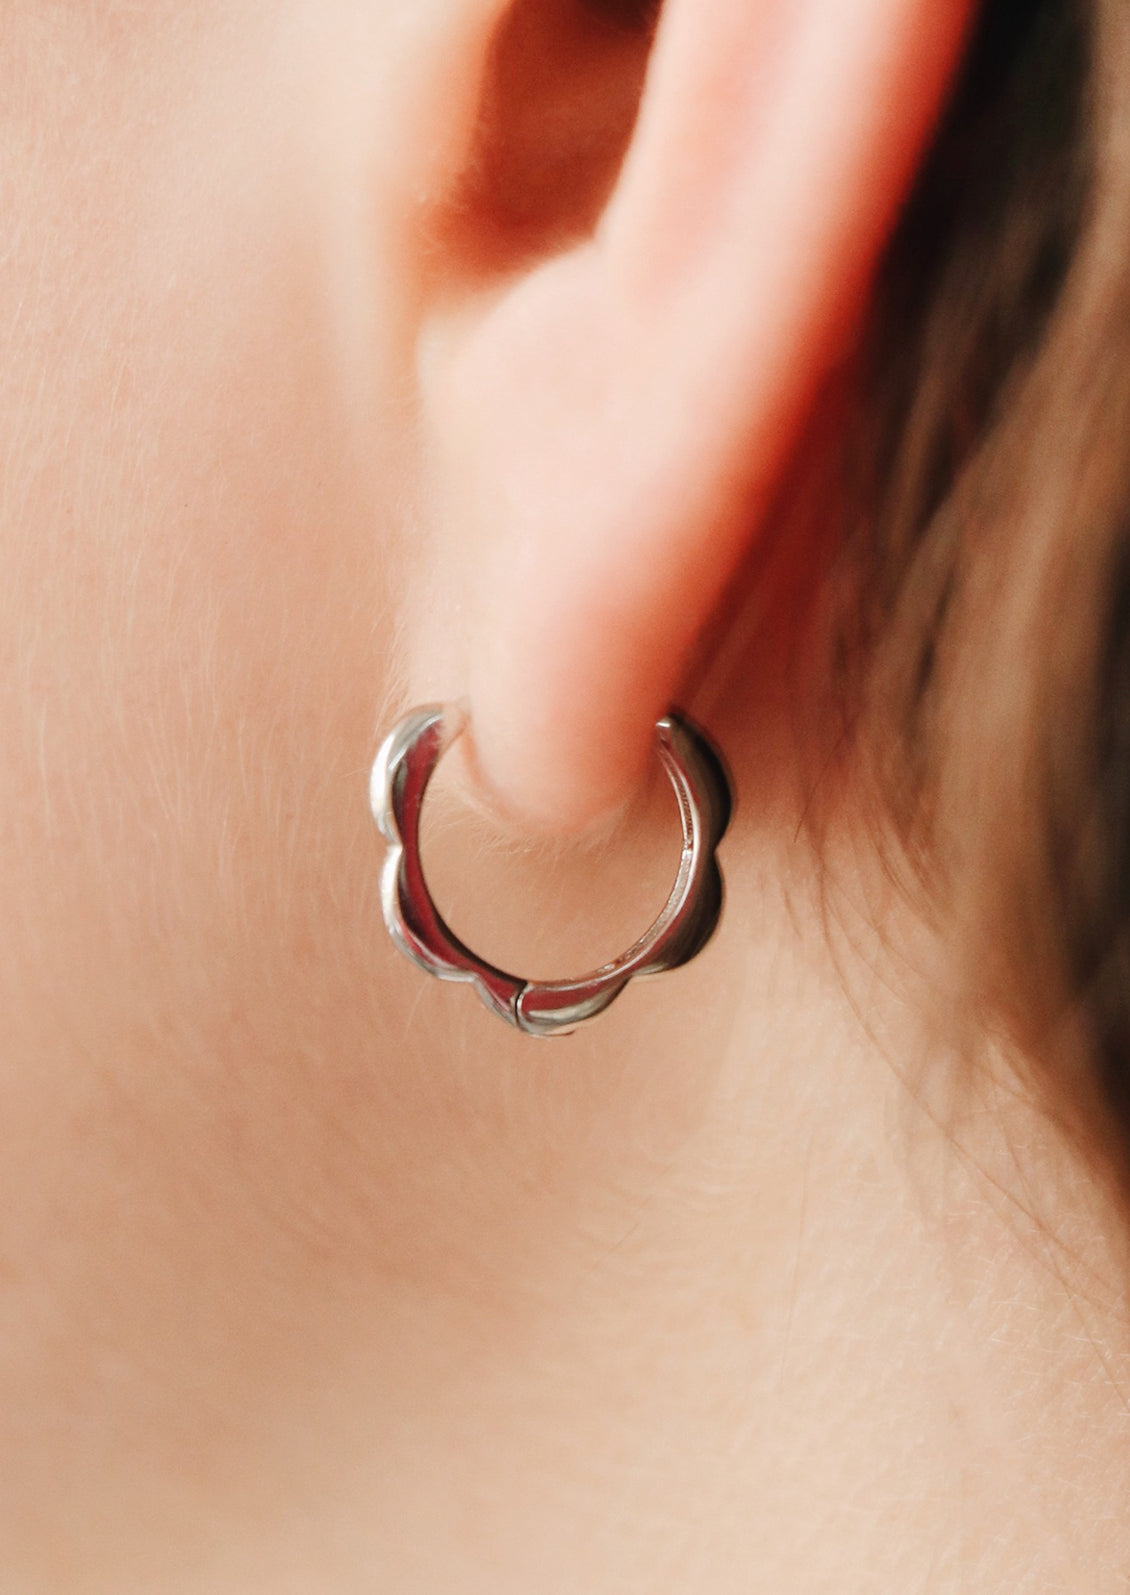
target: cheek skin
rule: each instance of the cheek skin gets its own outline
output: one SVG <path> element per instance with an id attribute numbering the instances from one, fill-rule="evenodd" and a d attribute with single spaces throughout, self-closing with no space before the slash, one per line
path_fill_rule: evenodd
<path id="1" fill-rule="evenodd" d="M 381 694 L 380 646 L 373 627 L 385 607 L 388 561 L 371 533 L 376 516 L 352 466 L 325 309 L 318 229 L 310 217 L 314 175 L 288 136 L 281 85 L 261 84 L 259 104 L 247 107 L 264 41 L 228 28 L 218 60 L 160 12 L 126 40 L 63 20 L 47 54 L 55 72 L 23 62 L 29 99 L 3 133 L 6 151 L 24 134 L 23 158 L 7 166 L 4 214 L 18 218 L 0 270 L 0 414 L 6 457 L 2 511 L 6 670 L 3 731 L 14 798 L 1 868 L 8 901 L 35 919 L 25 927 L 29 967 L 6 977 L 53 990 L 57 1000 L 33 1024 L 73 1027 L 98 1054 L 128 1052 L 117 1025 L 137 1025 L 140 990 L 155 1028 L 173 981 L 194 992 L 206 961 L 209 980 L 268 914 L 290 935 L 295 915 L 278 899 L 279 878 L 299 897 L 328 874 L 328 856 L 357 845 L 357 824 L 327 795 L 367 749 Z M 56 147 L 32 139 L 56 99 L 71 110 Z"/>
<path id="2" fill-rule="evenodd" d="M 354 419 L 343 403 L 318 171 L 292 132 L 307 85 L 287 48 L 232 5 L 222 28 L 202 9 L 154 5 L 91 21 L 94 7 L 16 8 L 0 38 L 0 491 L 0 731 L 4 824 L 0 831 L 0 1091 L 0 1305 L 3 1517 L 50 1482 L 67 1496 L 68 1468 L 89 1472 L 117 1425 L 144 1437 L 162 1401 L 165 1443 L 199 1447 L 212 1419 L 160 1385 L 155 1364 L 203 1370 L 237 1418 L 289 1360 L 255 1280 L 311 1267 L 305 1238 L 286 1222 L 323 1183 L 330 1127 L 295 1129 L 314 1109 L 303 1081 L 331 1062 L 346 1092 L 381 1060 L 398 989 L 376 929 L 376 844 L 365 808 L 365 778 L 386 691 L 392 474 L 400 417 L 391 409 L 359 469 Z M 387 306 L 370 320 L 372 363 L 395 359 L 395 277 L 385 272 Z M 261 1372 L 220 1386 L 216 1347 L 249 1339 Z M 47 1410 L 73 1427 L 63 1461 L 41 1419 Z M 380 279 L 384 240 L 367 238 Z"/>
<path id="3" fill-rule="evenodd" d="M 9 222 L 0 256 L 0 730 L 4 825 L 0 829 L 0 1282 L 0 1543 L 17 1559 L 40 1500 L 69 1498 L 74 1555 L 148 1521 L 163 1555 L 288 1470 L 318 1468 L 305 1420 L 315 1374 L 331 1397 L 360 1357 L 408 1410 L 478 1306 L 426 1317 L 426 1285 L 466 1274 L 495 1245 L 514 1257 L 547 1226 L 570 1224 L 577 1156 L 619 1160 L 614 1137 L 591 1135 L 632 1071 L 607 1071 L 600 1050 L 630 1032 L 617 1017 L 531 1092 L 528 1051 L 472 1005 L 442 1001 L 388 946 L 377 905 L 378 841 L 367 810 L 367 772 L 397 679 L 395 626 L 418 525 L 411 468 L 411 268 L 388 190 L 397 148 L 378 126 L 384 76 L 404 95 L 406 12 L 379 50 L 383 10 L 357 6 L 375 35 L 360 53 L 327 1 L 323 37 L 296 25 L 307 6 L 186 7 L 22 7 L 0 37 L 0 212 Z M 31 1555 L 53 1554 L 62 1529 L 52 1521 Z M 645 1025 L 640 1079 L 652 1075 Z"/>

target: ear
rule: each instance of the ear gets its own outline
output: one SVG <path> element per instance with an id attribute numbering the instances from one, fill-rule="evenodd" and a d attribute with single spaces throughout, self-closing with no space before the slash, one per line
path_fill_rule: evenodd
<path id="1" fill-rule="evenodd" d="M 858 310 L 957 63 L 972 0 L 667 0 L 657 23 L 642 0 L 518 0 L 499 22 L 476 33 L 483 56 L 466 64 L 478 101 L 443 203 L 429 221 L 431 273 L 421 314 L 421 391 L 443 570 L 465 628 L 462 662 L 481 779 L 521 822 L 562 832 L 583 827 L 628 798 L 649 756 L 655 720 L 677 695 L 696 642 L 759 531 L 759 512 L 779 479 L 830 361 Z"/>

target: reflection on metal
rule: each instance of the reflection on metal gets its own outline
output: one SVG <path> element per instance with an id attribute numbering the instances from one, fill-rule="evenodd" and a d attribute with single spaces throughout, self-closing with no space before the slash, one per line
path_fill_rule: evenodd
<path id="1" fill-rule="evenodd" d="M 674 710 L 660 719 L 656 726 L 657 752 L 677 794 L 684 842 L 676 878 L 663 909 L 645 933 L 620 956 L 576 980 L 532 981 L 506 973 L 473 953 L 446 924 L 431 898 L 420 858 L 420 816 L 428 783 L 443 753 L 465 726 L 461 710 L 434 704 L 412 712 L 396 726 L 383 743 L 372 769 L 370 796 L 373 815 L 389 846 L 381 877 L 382 908 L 390 936 L 403 953 L 424 970 L 444 980 L 470 983 L 490 1010 L 522 1032 L 539 1037 L 567 1033 L 607 1008 L 632 979 L 677 968 L 697 956 L 718 926 L 724 889 L 715 853 L 729 821 L 732 795 L 721 760 L 701 732 Z"/>

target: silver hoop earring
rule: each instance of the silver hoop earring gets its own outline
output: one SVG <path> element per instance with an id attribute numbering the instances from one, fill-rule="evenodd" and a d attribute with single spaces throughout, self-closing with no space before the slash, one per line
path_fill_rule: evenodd
<path id="1" fill-rule="evenodd" d="M 389 934 L 398 948 L 423 970 L 443 980 L 471 983 L 489 1009 L 520 1031 L 533 1036 L 563 1035 L 608 1007 L 632 979 L 674 969 L 692 960 L 710 940 L 722 912 L 723 884 L 715 853 L 731 814 L 731 791 L 721 760 L 701 732 L 674 710 L 659 720 L 656 729 L 657 751 L 677 796 L 684 843 L 676 878 L 664 908 L 644 935 L 620 956 L 580 979 L 545 982 L 529 981 L 502 971 L 473 953 L 444 922 L 427 887 L 420 855 L 420 816 L 427 786 L 440 758 L 465 726 L 460 710 L 435 704 L 414 711 L 399 723 L 383 742 L 372 769 L 370 799 L 373 813 L 388 848 L 381 878 L 382 907 Z"/>

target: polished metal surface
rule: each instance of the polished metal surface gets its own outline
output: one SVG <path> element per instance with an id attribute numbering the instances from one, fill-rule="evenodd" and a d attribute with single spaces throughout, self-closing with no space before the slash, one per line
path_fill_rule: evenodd
<path id="1" fill-rule="evenodd" d="M 723 901 L 723 884 L 715 853 L 729 820 L 732 805 L 729 784 L 719 757 L 701 732 L 674 710 L 658 721 L 656 729 L 657 750 L 678 799 L 683 837 L 681 859 L 667 903 L 647 931 L 619 957 L 576 980 L 529 981 L 501 970 L 474 954 L 446 924 L 431 898 L 420 857 L 420 818 L 427 785 L 443 753 L 465 725 L 459 709 L 434 704 L 414 711 L 399 723 L 382 744 L 372 770 L 370 797 L 373 814 L 388 846 L 381 879 L 382 908 L 390 936 L 403 953 L 424 970 L 443 980 L 471 983 L 485 1004 L 498 1016 L 525 1033 L 537 1036 L 564 1034 L 606 1009 L 633 978 L 664 972 L 687 963 L 703 949 L 717 926 Z"/>

